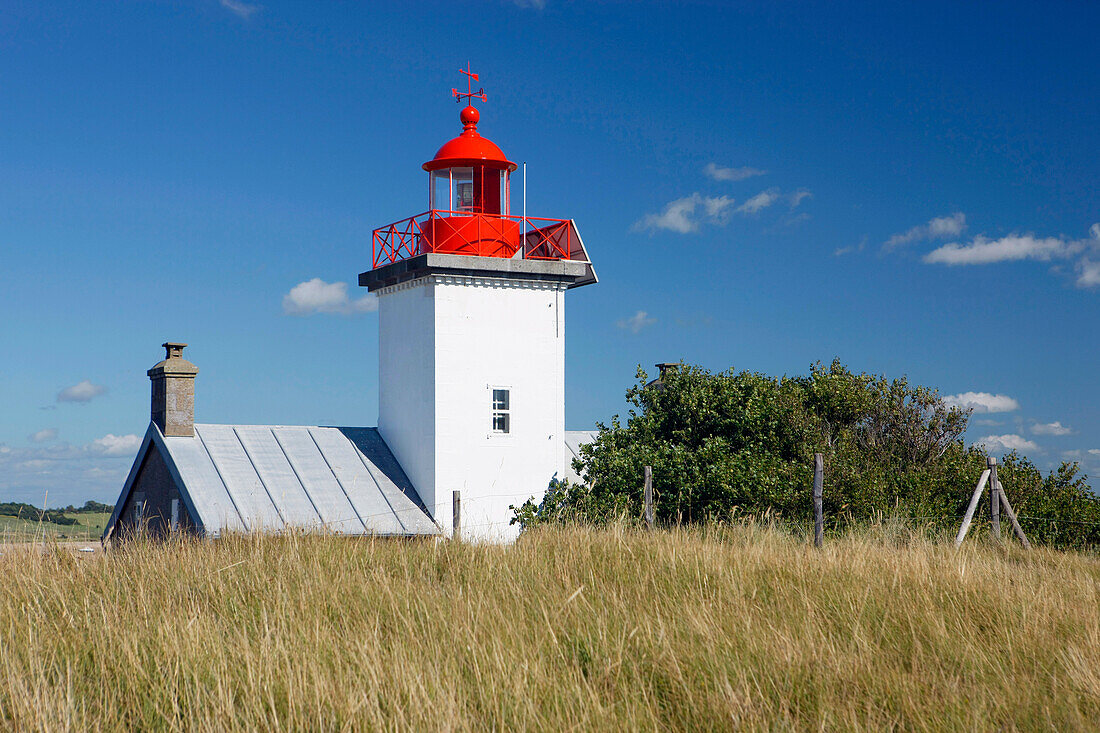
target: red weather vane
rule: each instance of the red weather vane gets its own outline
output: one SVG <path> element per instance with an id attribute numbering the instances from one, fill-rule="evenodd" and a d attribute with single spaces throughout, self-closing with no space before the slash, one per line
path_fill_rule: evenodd
<path id="1" fill-rule="evenodd" d="M 478 74 L 472 73 L 469 69 L 470 65 L 469 62 L 466 69 L 459 69 L 459 72 L 467 76 L 468 90 L 466 93 L 459 92 L 455 87 L 451 90 L 456 99 L 456 102 L 460 102 L 462 98 L 466 98 L 468 102 L 474 98 L 478 98 L 484 101 L 488 101 L 483 88 L 479 88 L 477 92 L 472 91 L 472 82 L 480 80 Z"/>

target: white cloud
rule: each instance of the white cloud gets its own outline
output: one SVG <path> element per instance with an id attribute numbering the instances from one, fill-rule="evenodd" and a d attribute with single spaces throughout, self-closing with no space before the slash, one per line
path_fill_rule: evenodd
<path id="1" fill-rule="evenodd" d="M 1078 276 L 1076 283 L 1079 287 L 1087 288 L 1100 286 L 1100 261 L 1095 261 L 1085 257 L 1080 260 L 1076 265 Z"/>
<path id="2" fill-rule="evenodd" d="M 708 217 L 719 222 L 723 222 L 728 216 L 728 210 L 734 203 L 734 199 L 727 196 L 722 196 L 718 197 L 703 197 L 703 203 L 704 211 Z"/>
<path id="3" fill-rule="evenodd" d="M 318 313 L 352 314 L 377 310 L 377 297 L 370 294 L 356 300 L 350 299 L 347 292 L 347 284 L 343 282 L 326 283 L 318 277 L 295 285 L 283 298 L 282 302 L 284 313 L 290 315 L 308 315 Z"/>
<path id="4" fill-rule="evenodd" d="M 957 212 L 947 217 L 934 218 L 928 223 L 927 228 L 929 238 L 942 238 L 950 236 L 956 236 L 962 233 L 966 229 L 965 215 L 961 212 Z"/>
<path id="5" fill-rule="evenodd" d="M 85 403 L 107 392 L 106 386 L 94 384 L 88 380 L 84 380 L 76 384 L 65 388 L 60 391 L 57 396 L 57 402 L 72 402 Z"/>
<path id="6" fill-rule="evenodd" d="M 36 432 L 27 437 L 30 442 L 40 443 L 50 441 L 56 439 L 58 435 L 58 430 L 55 428 L 48 428 Z"/>
<path id="7" fill-rule="evenodd" d="M 801 189 L 788 195 L 791 210 L 798 207 L 803 200 L 808 198 L 812 198 L 812 194 L 809 190 Z"/>
<path id="8" fill-rule="evenodd" d="M 633 230 L 639 231 L 646 230 L 653 231 L 661 229 L 683 234 L 698 230 L 700 222 L 696 215 L 696 210 L 701 207 L 703 214 L 709 222 L 720 225 L 727 222 L 730 207 L 734 204 L 734 199 L 727 196 L 706 197 L 694 192 L 692 195 L 669 202 L 659 214 L 648 214 L 633 225 Z"/>
<path id="9" fill-rule="evenodd" d="M 965 213 L 956 212 L 948 216 L 934 218 L 924 225 L 916 226 L 903 233 L 891 236 L 883 245 L 883 250 L 888 252 L 902 245 L 917 241 L 946 238 L 959 235 L 966 227 Z"/>
<path id="10" fill-rule="evenodd" d="M 745 215 L 755 214 L 784 198 L 790 202 L 792 209 L 812 193 L 802 190 L 785 196 L 776 187 L 762 192 L 750 198 L 734 210 L 735 199 L 728 196 L 706 197 L 697 192 L 685 197 L 669 202 L 660 213 L 651 213 L 646 215 L 632 226 L 633 231 L 647 231 L 666 230 L 684 234 L 697 231 L 703 222 L 721 226 L 728 223 L 730 214 L 734 212 Z"/>
<path id="11" fill-rule="evenodd" d="M 868 239 L 865 235 L 858 245 L 851 245 L 835 249 L 833 255 L 837 257 L 852 253 L 861 252 L 865 249 Z"/>
<path id="12" fill-rule="evenodd" d="M 1087 257 L 1083 257 L 1076 265 L 1078 276 L 1076 283 L 1078 287 L 1087 288 L 1100 286 L 1100 262 Z M 1094 223 L 1089 230 L 1093 250 L 1100 250 L 1100 223 Z"/>
<path id="13" fill-rule="evenodd" d="M 942 398 L 943 402 L 950 407 L 971 408 L 975 414 L 979 414 L 1009 412 L 1017 410 L 1020 406 L 1017 400 L 1006 395 L 977 392 L 967 392 L 954 395 L 947 395 Z"/>
<path id="14" fill-rule="evenodd" d="M 65 442 L 51 442 L 26 448 L 12 448 L 0 445 L 0 466 L 11 465 L 42 465 L 63 462 L 132 455 L 140 445 L 142 437 L 134 434 L 118 435 L 109 433 L 84 445 L 75 445 Z M 4 473 L 0 470 L 0 479 Z"/>
<path id="15" fill-rule="evenodd" d="M 690 196 L 675 200 L 667 204 L 661 214 L 647 214 L 633 226 L 634 230 L 652 230 L 663 229 L 680 233 L 688 233 L 696 230 L 699 226 L 693 219 L 694 212 L 701 199 L 701 195 L 697 193 Z"/>
<path id="16" fill-rule="evenodd" d="M 134 434 L 120 435 L 108 434 L 90 443 L 90 449 L 108 456 L 134 455 L 141 444 L 142 440 L 140 436 Z"/>
<path id="17" fill-rule="evenodd" d="M 1089 449 L 1088 451 L 1089 455 L 1100 456 L 1100 449 Z"/>
<path id="18" fill-rule="evenodd" d="M 1037 435 L 1042 435 L 1063 436 L 1072 434 L 1073 430 L 1067 426 L 1063 426 L 1058 420 L 1054 422 L 1043 424 L 1038 423 L 1031 425 L 1031 431 Z"/>
<path id="19" fill-rule="evenodd" d="M 704 173 L 710 178 L 717 181 L 741 181 L 756 176 L 764 175 L 766 171 L 749 167 L 742 167 L 738 168 L 730 167 L 723 167 L 718 165 L 713 162 L 709 162 L 704 169 Z"/>
<path id="20" fill-rule="evenodd" d="M 616 325 L 621 328 L 635 334 L 639 333 L 644 328 L 657 322 L 657 319 L 648 316 L 647 312 L 639 309 L 633 316 L 617 321 Z"/>
<path id="21" fill-rule="evenodd" d="M 1100 222 L 1090 226 L 1088 238 L 1075 240 L 1062 237 L 1037 237 L 1033 234 L 1011 234 L 994 240 L 980 235 L 967 244 L 955 242 L 944 245 L 926 254 L 922 260 L 928 264 L 962 265 L 981 265 L 1029 260 L 1043 262 L 1079 258 L 1074 266 L 1077 276 L 1075 283 L 1079 288 L 1091 288 L 1100 286 L 1100 261 L 1089 256 L 1090 252 L 1100 254 Z M 1057 266 L 1051 268 L 1051 272 L 1065 272 L 1064 268 Z"/>
<path id="22" fill-rule="evenodd" d="M 1008 434 L 1004 435 L 992 435 L 981 438 L 977 443 L 984 446 L 988 452 L 1005 452 L 1018 451 L 1022 453 L 1039 453 L 1043 452 L 1039 445 L 1016 434 Z"/>
<path id="23" fill-rule="evenodd" d="M 930 264 L 963 265 L 977 265 L 1013 261 L 1030 260 L 1045 261 L 1068 258 L 1080 253 L 1084 248 L 1083 243 L 1050 237 L 1038 238 L 1030 234 L 1019 235 L 1012 234 L 995 240 L 991 240 L 982 236 L 975 237 L 970 244 L 950 243 L 942 246 L 925 255 L 923 261 Z"/>
<path id="24" fill-rule="evenodd" d="M 0 447 L 0 497 L 13 501 L 26 501 L 42 505 L 48 497 L 48 505 L 81 504 L 86 500 L 113 501 L 117 495 L 141 440 L 137 435 L 107 435 L 83 445 L 73 445 L 62 442 L 46 442 L 23 448 Z"/>
<path id="25" fill-rule="evenodd" d="M 254 14 L 261 9 L 260 5 L 247 3 L 240 0 L 219 0 L 222 7 L 228 10 L 246 21 Z"/>
<path id="26" fill-rule="evenodd" d="M 769 189 L 758 194 L 750 198 L 736 210 L 740 213 L 754 214 L 774 204 L 780 197 L 779 189 Z"/>

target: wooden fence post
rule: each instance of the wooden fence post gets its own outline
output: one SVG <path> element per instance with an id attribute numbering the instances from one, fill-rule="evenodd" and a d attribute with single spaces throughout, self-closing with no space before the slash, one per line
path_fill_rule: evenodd
<path id="1" fill-rule="evenodd" d="M 991 498 L 990 508 L 991 510 L 991 520 L 993 535 L 999 541 L 1001 537 L 1000 528 L 1000 492 L 997 491 L 998 482 L 997 469 L 997 459 L 994 457 L 988 457 L 987 462 L 990 472 L 990 478 L 989 482 Z"/>
<path id="2" fill-rule="evenodd" d="M 954 542 L 956 547 L 960 546 L 965 538 L 977 508 L 982 493 L 990 477 L 990 470 L 987 468 L 981 475 L 978 483 L 972 496 L 959 531 Z"/>
<path id="3" fill-rule="evenodd" d="M 1003 489 L 1002 485 L 998 480 L 996 487 L 1001 501 L 1015 533 L 1025 549 L 1030 549 L 1030 544 L 1025 535 Z"/>
<path id="4" fill-rule="evenodd" d="M 655 521 L 654 512 L 652 478 L 652 467 L 647 465 L 644 469 L 644 488 L 645 520 L 648 528 L 653 530 Z"/>
<path id="5" fill-rule="evenodd" d="M 461 498 L 459 490 L 453 490 L 453 502 L 452 525 L 453 529 L 452 538 L 457 541 L 461 541 Z"/>
<path id="6" fill-rule="evenodd" d="M 823 505 L 822 501 L 823 487 L 823 454 L 815 452 L 814 461 L 813 499 L 815 523 L 814 546 L 820 548 L 823 544 Z"/>

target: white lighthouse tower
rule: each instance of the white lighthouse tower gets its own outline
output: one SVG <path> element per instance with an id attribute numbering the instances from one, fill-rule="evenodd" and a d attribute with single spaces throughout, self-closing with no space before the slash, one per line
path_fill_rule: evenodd
<path id="1" fill-rule="evenodd" d="M 568 289 L 596 282 L 596 276 L 573 220 L 511 216 L 510 176 L 517 168 L 494 143 L 478 133 L 479 112 L 471 105 L 461 110 L 462 133 L 442 146 L 433 159 L 423 165 L 429 176 L 429 211 L 375 230 L 372 269 L 359 275 L 359 283 L 379 296 L 379 432 L 405 471 L 434 520 L 447 531 L 452 527 L 452 492 L 461 491 L 463 536 L 498 541 L 514 539 L 519 529 L 510 525 L 511 506 L 542 495 L 552 479 L 563 477 L 566 469 L 564 409 L 564 296 Z M 484 91 L 471 89 L 478 76 L 466 70 L 469 92 L 452 91 L 457 100 L 486 99 Z"/>

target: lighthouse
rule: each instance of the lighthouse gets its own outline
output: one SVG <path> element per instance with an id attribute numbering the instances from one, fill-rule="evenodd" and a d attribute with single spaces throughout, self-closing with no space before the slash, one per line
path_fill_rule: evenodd
<path id="1" fill-rule="evenodd" d="M 473 101 L 487 99 L 483 88 L 473 89 L 479 75 L 465 69 L 467 92 L 452 89 L 455 100 L 466 103 L 459 116 L 462 130 L 422 166 L 428 177 L 428 210 L 374 230 L 371 269 L 359 274 L 359 284 L 379 296 L 378 432 L 404 470 L 433 520 L 447 531 L 452 525 L 452 492 L 461 491 L 463 536 L 504 542 L 517 536 L 510 506 L 541 497 L 552 480 L 564 478 L 568 469 L 564 407 L 565 296 L 568 290 L 598 281 L 574 221 L 513 215 L 512 175 L 517 169 L 500 148 L 479 132 L 480 114 Z"/>
<path id="2" fill-rule="evenodd" d="M 506 542 L 518 536 L 510 506 L 541 497 L 553 479 L 576 479 L 569 462 L 594 433 L 564 430 L 564 295 L 570 289 L 598 281 L 574 221 L 512 215 L 511 176 L 518 167 L 477 130 L 481 115 L 471 102 L 487 96 L 471 84 L 479 78 L 467 69 L 467 93 L 452 90 L 456 99 L 468 101 L 460 116 L 463 130 L 422 167 L 429 176 L 428 211 L 374 230 L 371 269 L 359 275 L 359 284 L 379 296 L 379 426 L 215 424 L 195 422 L 196 365 L 183 357 L 184 342 L 167 341 L 165 358 L 146 373 L 152 381 L 150 422 L 103 535 L 105 541 L 148 532 L 161 537 L 178 531 L 211 538 L 241 532 L 321 532 L 348 536 L 433 537 L 453 531 L 452 492 L 461 492 L 463 538 Z"/>

